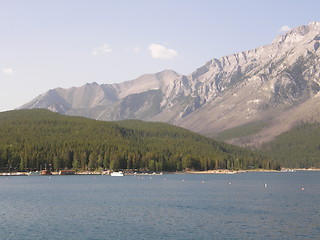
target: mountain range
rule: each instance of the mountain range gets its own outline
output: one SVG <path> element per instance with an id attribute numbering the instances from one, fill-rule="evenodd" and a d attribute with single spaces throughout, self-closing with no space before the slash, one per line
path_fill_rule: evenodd
<path id="1" fill-rule="evenodd" d="M 270 44 L 250 50 L 211 60 L 204 65 L 188 75 L 182 75 L 172 70 L 167 70 L 154 74 L 146 74 L 136 79 L 116 84 L 106 84 L 88 83 L 80 87 L 74 87 L 66 89 L 61 88 L 51 89 L 18 109 L 44 108 L 67 115 L 82 116 L 100 120 L 113 121 L 127 119 L 140 119 L 146 121 L 156 121 L 168 123 L 183 127 L 202 134 L 242 146 L 257 147 L 272 140 L 277 136 L 302 122 L 320 120 L 320 23 L 313 22 L 306 26 L 299 26 L 278 37 Z"/>

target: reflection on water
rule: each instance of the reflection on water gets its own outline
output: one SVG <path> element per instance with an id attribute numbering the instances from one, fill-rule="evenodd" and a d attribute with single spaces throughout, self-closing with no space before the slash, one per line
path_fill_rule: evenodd
<path id="1" fill-rule="evenodd" d="M 2 239 L 318 239 L 320 232 L 320 202 L 320 172 L 297 172 L 295 173 L 250 173 L 230 175 L 180 175 L 146 176 L 142 177 L 128 176 L 117 178 L 106 176 L 50 176 L 0 177 L 0 196 L 1 204 L 0 213 L 1 219 L 0 230 Z"/>

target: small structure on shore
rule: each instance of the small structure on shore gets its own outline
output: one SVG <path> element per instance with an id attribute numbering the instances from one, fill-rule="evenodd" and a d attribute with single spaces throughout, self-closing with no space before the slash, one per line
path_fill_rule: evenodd
<path id="1" fill-rule="evenodd" d="M 52 175 L 52 172 L 48 170 L 42 170 L 41 173 L 41 175 Z"/>

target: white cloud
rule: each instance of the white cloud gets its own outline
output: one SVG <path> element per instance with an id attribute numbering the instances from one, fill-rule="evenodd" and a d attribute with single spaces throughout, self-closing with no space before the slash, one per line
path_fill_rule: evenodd
<path id="1" fill-rule="evenodd" d="M 151 53 L 151 55 L 153 58 L 160 59 L 172 59 L 178 56 L 178 52 L 172 49 L 169 49 L 162 45 L 158 44 L 150 44 L 148 48 Z"/>
<path id="2" fill-rule="evenodd" d="M 279 31 L 280 33 L 284 33 L 289 31 L 292 29 L 288 26 L 282 26 Z"/>
<path id="3" fill-rule="evenodd" d="M 135 47 L 134 49 L 133 47 L 133 52 L 137 53 L 141 51 L 140 47 Z"/>
<path id="4" fill-rule="evenodd" d="M 96 48 L 94 48 L 91 52 L 91 54 L 95 56 L 99 54 L 106 54 L 112 52 L 112 48 L 107 44 L 104 45 L 100 47 Z"/>
<path id="5" fill-rule="evenodd" d="M 13 68 L 5 68 L 1 71 L 6 75 L 13 75 L 14 73 L 12 69 Z"/>

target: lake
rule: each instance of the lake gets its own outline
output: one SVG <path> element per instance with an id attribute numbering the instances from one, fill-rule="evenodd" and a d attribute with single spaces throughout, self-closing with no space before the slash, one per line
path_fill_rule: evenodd
<path id="1" fill-rule="evenodd" d="M 135 176 L 115 177 L 95 175 L 76 176 L 6 176 L 0 177 L 0 212 L 1 222 L 0 227 L 1 239 L 319 239 L 320 233 L 320 172 L 314 171 L 303 171 L 288 173 L 248 173 L 219 175 L 199 174 L 167 174 L 160 176 Z"/>

